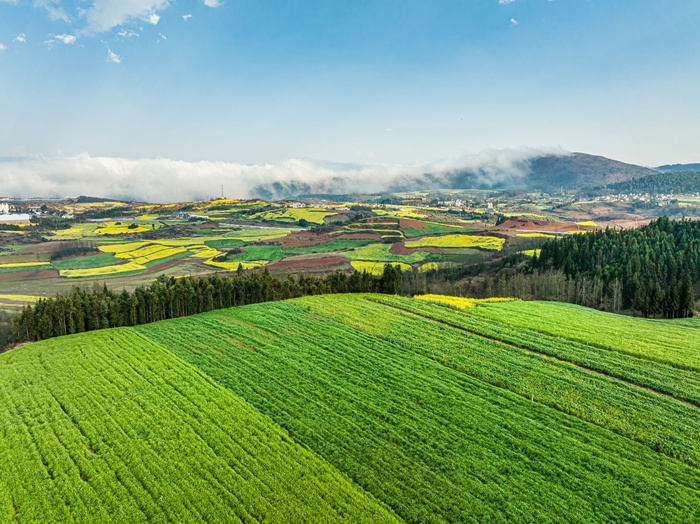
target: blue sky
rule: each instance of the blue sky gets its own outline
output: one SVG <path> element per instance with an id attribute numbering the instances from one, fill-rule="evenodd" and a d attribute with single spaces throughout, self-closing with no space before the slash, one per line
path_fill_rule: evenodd
<path id="1" fill-rule="evenodd" d="M 297 158 L 347 163 L 416 165 L 497 150 L 519 148 L 553 148 L 597 154 L 644 165 L 699 161 L 700 125 L 700 40 L 697 36 L 700 8 L 698 0 L 544 0 L 380 1 L 88 0 L 0 0 L 0 157 L 163 159 L 193 163 L 202 161 L 264 165 Z"/>

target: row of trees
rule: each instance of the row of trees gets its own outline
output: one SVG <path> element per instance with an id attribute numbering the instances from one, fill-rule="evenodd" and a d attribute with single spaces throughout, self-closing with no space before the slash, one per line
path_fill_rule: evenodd
<path id="1" fill-rule="evenodd" d="M 567 302 L 615 312 L 632 311 L 645 316 L 663 316 L 667 318 L 680 318 L 693 316 L 696 291 L 700 283 L 700 222 L 687 220 L 676 222 L 663 217 L 641 228 L 619 231 L 599 231 L 551 240 L 543 244 L 539 255 L 525 260 L 523 255 L 514 253 L 499 260 L 485 264 L 478 263 L 423 273 L 403 272 L 402 294 L 437 293 L 482 298 L 501 296 Z"/>
<path id="2" fill-rule="evenodd" d="M 282 281 L 271 276 L 266 268 L 260 273 L 255 272 L 246 274 L 240 269 L 234 277 L 222 277 L 217 274 L 206 278 L 168 278 L 161 276 L 148 287 L 139 287 L 132 293 L 125 290 L 117 293 L 105 286 L 89 291 L 74 287 L 71 293 L 38 301 L 34 306 L 28 306 L 13 319 L 12 342 L 34 341 L 63 335 L 112 327 L 131 326 L 167 319 L 191 315 L 216 309 L 316 294 L 360 292 L 399 293 L 401 283 L 401 268 L 386 263 L 382 277 L 376 277 L 366 272 L 347 275 L 339 271 L 320 278 L 302 276 L 297 279 L 290 275 Z"/>
<path id="3" fill-rule="evenodd" d="M 683 194 L 700 192 L 700 172 L 696 171 L 683 171 L 679 172 L 661 173 L 649 175 L 639 178 L 626 181 L 609 184 L 605 186 L 598 186 L 581 191 L 588 196 L 599 196 L 607 194 L 615 194 L 646 193 L 651 195 L 660 194 Z"/>
<path id="4" fill-rule="evenodd" d="M 661 314 L 669 318 L 686 317 L 692 315 L 694 300 L 693 286 L 700 283 L 700 222 L 685 219 L 677 222 L 662 217 L 639 229 L 599 231 L 572 236 L 545 243 L 542 247 L 539 257 L 533 257 L 532 268 L 540 271 L 561 270 L 566 277 L 576 280 L 584 278 L 602 283 L 602 296 L 609 298 L 619 296 L 620 308 L 633 309 L 647 316 Z"/>

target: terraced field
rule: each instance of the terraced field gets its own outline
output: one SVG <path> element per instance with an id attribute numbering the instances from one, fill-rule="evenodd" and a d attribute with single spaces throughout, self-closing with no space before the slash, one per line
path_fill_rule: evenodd
<path id="1" fill-rule="evenodd" d="M 28 345 L 0 357 L 0 521 L 87 520 L 99 521 L 316 522 L 695 522 L 700 517 L 700 375 L 690 365 L 692 353 L 669 342 L 658 351 L 673 357 L 674 366 L 627 351 L 627 338 L 598 334 L 603 343 L 579 342 L 570 314 L 620 333 L 636 324 L 649 347 L 664 339 L 681 343 L 680 332 L 696 335 L 695 324 L 636 320 L 551 303 L 454 301 L 428 296 L 421 300 L 385 295 L 321 295 L 282 302 L 258 304 L 135 327 L 95 332 Z M 562 316 L 560 331 L 538 332 L 535 314 L 553 319 Z"/>

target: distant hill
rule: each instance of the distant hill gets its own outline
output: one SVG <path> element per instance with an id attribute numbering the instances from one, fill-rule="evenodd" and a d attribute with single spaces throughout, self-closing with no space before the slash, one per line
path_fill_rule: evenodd
<path id="1" fill-rule="evenodd" d="M 443 172 L 427 172 L 420 174 L 392 175 L 381 181 L 371 180 L 372 189 L 363 187 L 361 182 L 349 176 L 339 176 L 311 183 L 295 180 L 262 184 L 253 189 L 252 196 L 269 200 L 280 200 L 303 194 L 375 192 L 381 191 L 396 192 L 436 189 L 538 189 L 551 193 L 562 189 L 573 190 L 625 181 L 657 173 L 651 169 L 585 153 L 574 153 L 562 155 L 547 155 L 521 159 L 504 166 L 495 163 Z M 377 187 L 382 182 L 384 187 Z"/>
<path id="2" fill-rule="evenodd" d="M 654 174 L 654 170 L 640 166 L 609 159 L 605 157 L 580 153 L 574 153 L 568 156 L 558 156 L 552 155 L 536 158 L 531 161 L 531 173 L 528 183 L 529 188 L 538 189 L 549 192 L 561 190 L 562 186 L 566 190 L 580 189 L 584 187 L 604 185 L 614 183 L 621 182 Z"/>
<path id="3" fill-rule="evenodd" d="M 627 193 L 647 193 L 652 195 L 663 194 L 684 194 L 700 192 L 700 171 L 674 171 L 670 172 L 663 172 L 634 179 L 590 188 L 584 188 L 583 193 L 593 196 L 599 196 L 604 194 Z"/>
<path id="4" fill-rule="evenodd" d="M 700 163 L 693 163 L 691 164 L 677 164 L 665 165 L 654 168 L 656 171 L 665 172 L 691 171 L 700 171 Z"/>

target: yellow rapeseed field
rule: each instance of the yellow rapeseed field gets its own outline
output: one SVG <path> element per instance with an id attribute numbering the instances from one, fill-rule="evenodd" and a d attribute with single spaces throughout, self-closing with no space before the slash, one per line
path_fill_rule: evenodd
<path id="1" fill-rule="evenodd" d="M 101 235 L 108 235 L 125 234 L 142 232 L 151 230 L 151 227 L 146 227 L 135 222 L 126 223 L 126 222 L 106 222 L 93 232 L 96 234 Z M 130 228 L 133 224 L 137 224 L 136 228 Z"/>
<path id="2" fill-rule="evenodd" d="M 70 269 L 60 270 L 59 274 L 63 277 L 69 278 L 92 277 L 111 276 L 116 274 L 142 270 L 146 269 L 146 266 L 131 261 L 124 264 L 107 266 L 95 268 L 79 269 Z"/>
<path id="3" fill-rule="evenodd" d="M 519 237 L 538 238 L 540 237 L 545 238 L 549 238 L 556 237 L 556 235 L 545 233 L 519 233 L 515 235 Z"/>
<path id="4" fill-rule="evenodd" d="M 539 257 L 541 250 L 542 249 L 530 249 L 532 250 L 528 250 L 518 251 L 518 254 L 522 254 L 531 257 L 535 254 Z"/>
<path id="5" fill-rule="evenodd" d="M 359 272 L 366 271 L 374 275 L 382 275 L 383 273 L 386 262 L 378 262 L 362 261 L 354 260 L 350 262 L 354 269 Z M 412 269 L 410 265 L 404 263 L 400 263 L 392 262 L 392 266 L 399 265 L 402 271 L 408 270 Z"/>
<path id="6" fill-rule="evenodd" d="M 515 298 L 503 298 L 497 297 L 485 299 L 478 299 L 458 297 L 442 295 L 428 294 L 424 295 L 417 295 L 412 298 L 429 302 L 437 302 L 453 306 L 462 309 L 473 307 L 479 303 L 500 302 L 520 300 Z"/>
<path id="7" fill-rule="evenodd" d="M 0 294 L 0 299 L 15 301 L 22 302 L 29 302 L 33 303 L 45 297 L 39 296 L 26 295 L 14 294 Z"/>
<path id="8" fill-rule="evenodd" d="M 504 244 L 505 240 L 501 238 L 485 236 L 479 236 L 454 234 L 440 236 L 424 237 L 414 240 L 405 242 L 406 248 L 425 247 L 462 248 L 468 248 L 472 247 L 484 249 L 500 250 Z"/>
<path id="9" fill-rule="evenodd" d="M 441 268 L 448 268 L 456 266 L 451 262 L 427 262 L 419 267 L 418 270 L 420 272 L 426 272 L 432 270 L 437 270 Z"/>
<path id="10" fill-rule="evenodd" d="M 14 263 L 0 264 L 0 268 L 13 268 L 20 267 L 41 266 L 50 265 L 50 263 L 48 262 L 26 262 L 22 263 Z"/>
<path id="11" fill-rule="evenodd" d="M 203 263 L 211 266 L 223 269 L 230 270 L 236 270 L 240 264 L 243 269 L 251 269 L 255 268 L 260 267 L 269 263 L 269 260 L 244 261 L 238 262 L 225 261 L 227 262 L 216 262 L 212 260 L 208 260 Z"/>

